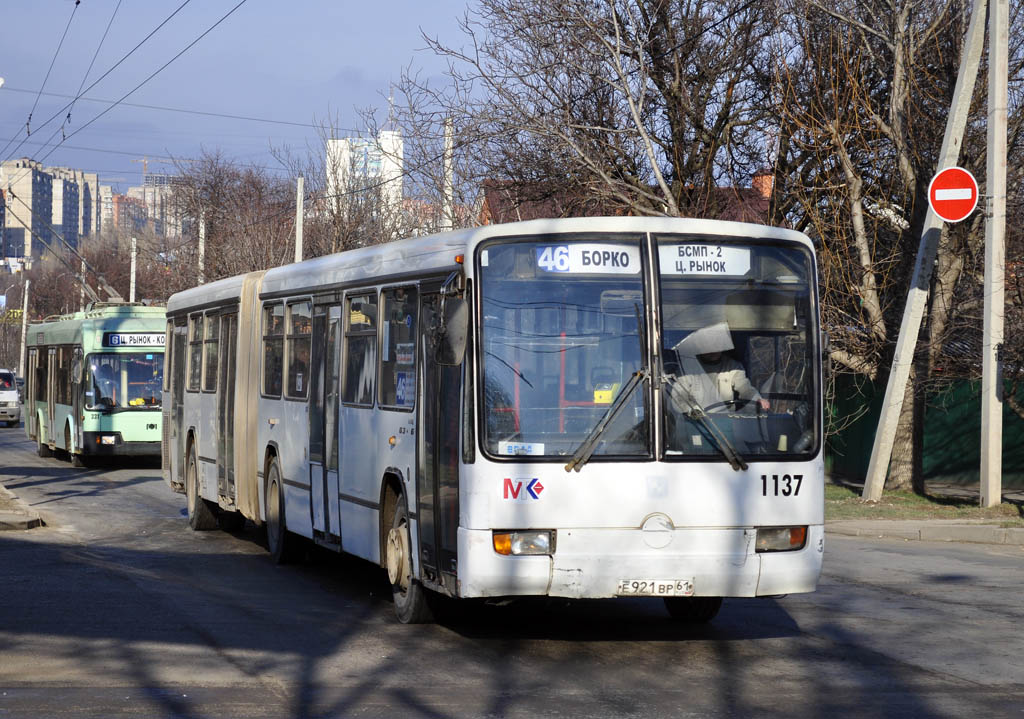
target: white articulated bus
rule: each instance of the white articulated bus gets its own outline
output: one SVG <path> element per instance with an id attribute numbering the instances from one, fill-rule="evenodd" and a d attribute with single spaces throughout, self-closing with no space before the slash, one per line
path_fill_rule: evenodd
<path id="1" fill-rule="evenodd" d="M 814 591 L 820 573 L 823 549 L 822 387 L 815 259 L 812 243 L 801 233 L 758 225 L 673 218 L 585 218 L 494 225 L 356 250 L 219 281 L 176 294 L 169 300 L 164 395 L 164 476 L 172 488 L 187 495 L 189 522 L 198 530 L 250 519 L 267 527 L 269 551 L 280 562 L 302 537 L 386 567 L 401 621 L 427 620 L 433 596 L 470 597 L 550 596 L 588 598 L 649 596 L 663 598 L 671 616 L 688 621 L 710 621 L 726 597 L 750 597 Z"/>

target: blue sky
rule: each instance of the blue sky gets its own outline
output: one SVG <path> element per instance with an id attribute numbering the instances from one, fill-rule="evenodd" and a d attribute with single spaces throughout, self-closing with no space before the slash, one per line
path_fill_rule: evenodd
<path id="1" fill-rule="evenodd" d="M 196 157 L 202 149 L 219 150 L 234 161 L 281 169 L 268 149 L 287 145 L 302 152 L 319 145 L 317 131 L 311 127 L 248 121 L 119 105 L 86 127 L 109 103 L 78 100 L 62 133 L 68 138 L 55 150 L 69 98 L 38 94 L 53 60 L 43 92 L 75 96 L 113 14 L 113 21 L 83 87 L 90 86 L 186 0 L 103 0 L 83 0 L 75 10 L 74 0 L 4 0 L 0 21 L 0 126 L 1 159 L 31 157 L 50 165 L 62 165 L 99 173 L 103 182 L 125 187 L 141 182 L 142 158 L 149 157 L 149 172 L 174 171 L 154 157 Z M 383 2 L 336 0 L 248 0 L 216 28 L 123 102 L 128 103 L 307 124 L 335 117 L 342 128 L 358 128 L 357 108 L 376 107 L 385 118 L 388 87 L 410 64 L 429 76 L 439 76 L 444 65 L 425 50 L 421 32 L 458 44 L 457 18 L 463 14 L 468 0 L 391 1 Z M 239 0 L 193 0 L 84 97 L 117 101 L 237 6 Z M 32 135 L 19 147 L 33 103 Z M 67 33 L 59 53 L 53 58 L 66 28 Z"/>

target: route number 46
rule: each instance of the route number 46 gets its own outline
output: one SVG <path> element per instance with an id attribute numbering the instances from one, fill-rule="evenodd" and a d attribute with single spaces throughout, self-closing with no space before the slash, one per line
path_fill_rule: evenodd
<path id="1" fill-rule="evenodd" d="M 765 475 L 761 475 L 762 487 L 762 496 L 797 496 L 801 487 L 803 476 L 786 474 L 782 475 Z"/>
<path id="2" fill-rule="evenodd" d="M 538 254 L 537 263 L 539 267 L 551 272 L 567 272 L 570 268 L 570 263 L 569 248 L 566 246 L 546 246 L 548 247 L 538 248 Z"/>

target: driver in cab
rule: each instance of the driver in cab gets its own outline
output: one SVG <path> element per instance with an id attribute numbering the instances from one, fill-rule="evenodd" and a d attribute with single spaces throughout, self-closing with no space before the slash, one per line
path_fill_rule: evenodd
<path id="1" fill-rule="evenodd" d="M 682 372 L 670 389 L 673 406 L 678 412 L 687 413 L 698 408 L 710 413 L 727 411 L 734 406 L 738 407 L 748 402 L 754 402 L 760 410 L 767 411 L 770 405 L 767 399 L 763 398 L 750 381 L 741 363 L 727 353 L 734 347 L 727 323 L 723 322 L 694 331 L 673 347 L 676 352 Z"/>

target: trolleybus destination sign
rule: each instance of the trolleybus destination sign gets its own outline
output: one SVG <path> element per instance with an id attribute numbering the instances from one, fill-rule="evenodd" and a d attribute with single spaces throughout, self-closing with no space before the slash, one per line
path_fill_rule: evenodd
<path id="1" fill-rule="evenodd" d="M 972 214 L 978 204 L 978 185 L 972 174 L 966 169 L 959 167 L 950 167 L 938 172 L 930 182 L 928 196 L 930 206 L 939 217 L 948 222 L 959 222 Z"/>
<path id="2" fill-rule="evenodd" d="M 153 332 L 122 333 L 118 332 L 103 332 L 102 346 L 109 347 L 164 346 L 165 342 L 165 333 L 161 332 L 157 333 Z"/>

